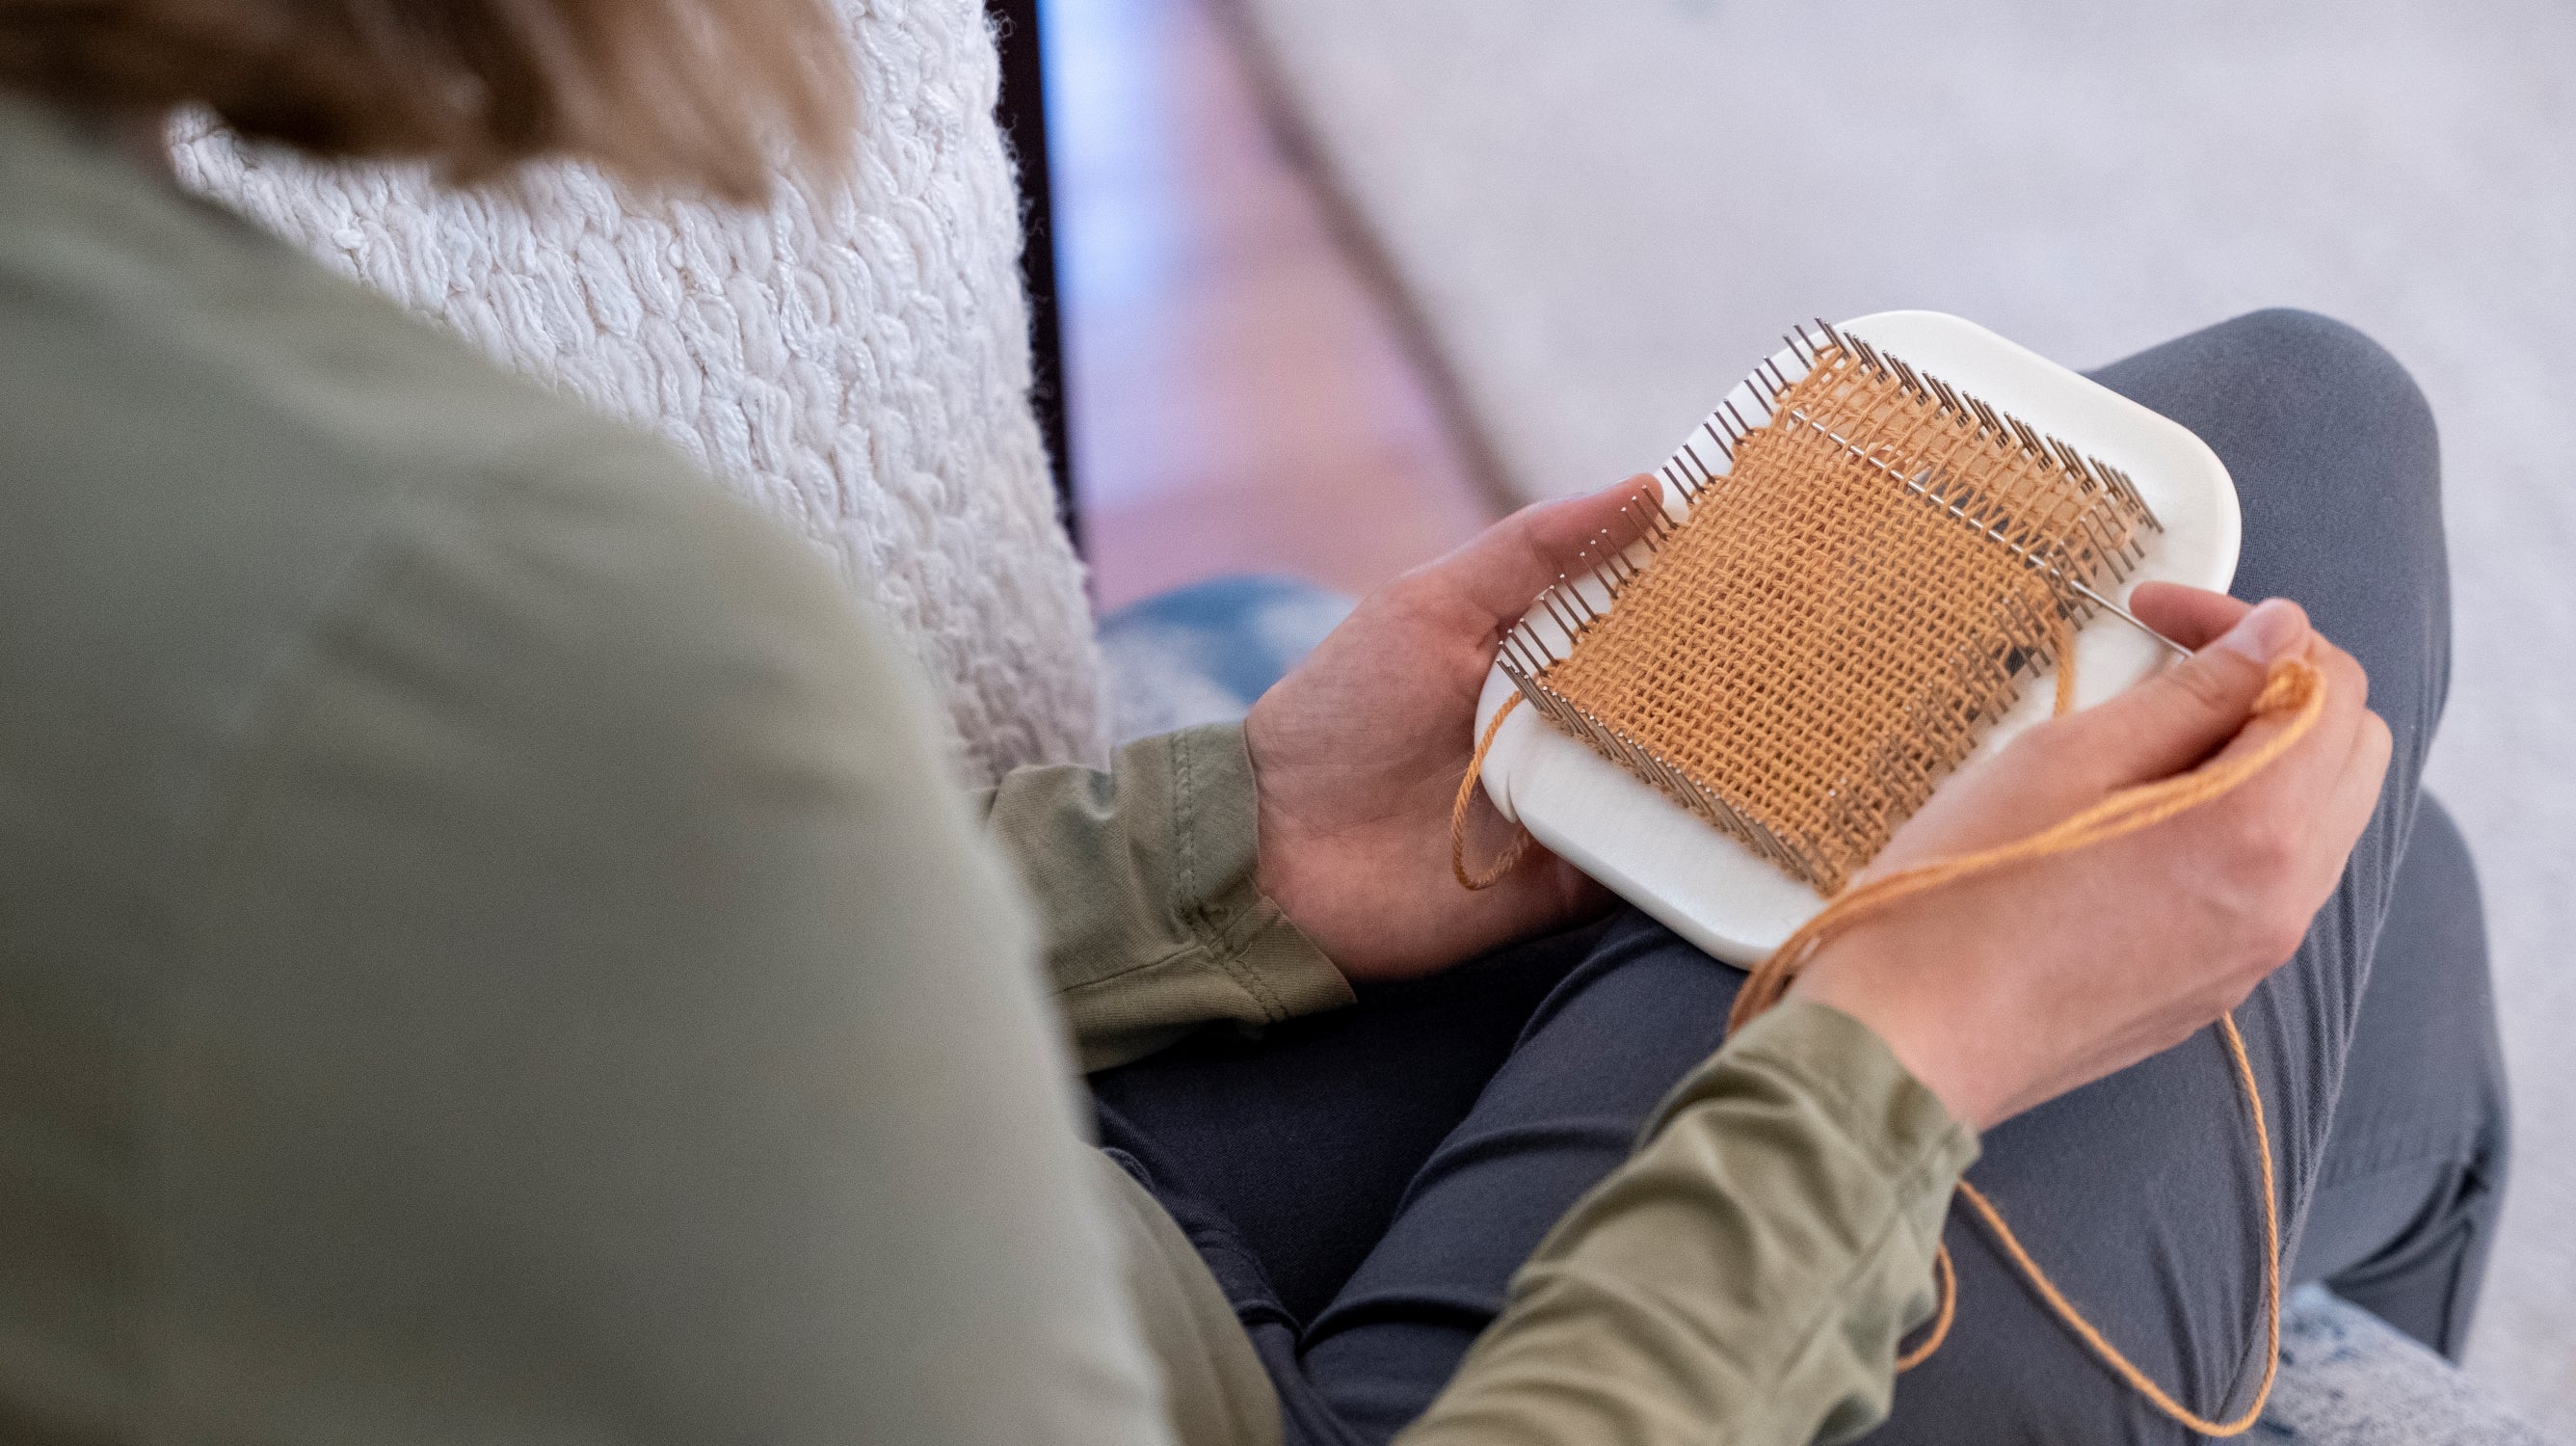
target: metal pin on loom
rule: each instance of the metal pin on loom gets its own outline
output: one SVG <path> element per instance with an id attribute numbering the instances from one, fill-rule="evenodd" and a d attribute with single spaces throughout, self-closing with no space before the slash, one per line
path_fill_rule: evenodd
<path id="1" fill-rule="evenodd" d="M 2064 468 L 2078 479 L 2080 485 L 2089 490 L 2093 484 L 2093 480 L 2082 464 L 2082 457 L 2073 447 L 2051 434 L 2046 440 L 2051 450 L 2056 454 Z"/>
<path id="2" fill-rule="evenodd" d="M 1503 652 L 1507 660 L 1514 662 L 1520 669 L 1533 673 L 1546 670 L 1547 662 L 1538 662 L 1534 668 L 1532 662 L 1547 657 L 1547 651 L 1539 646 L 1535 637 L 1530 635 L 1525 624 L 1506 635 L 1503 644 Z"/>
<path id="3" fill-rule="evenodd" d="M 1641 537 L 1607 550 L 1604 560 L 1615 559 L 1615 567 L 1622 575 L 1622 583 L 1631 581 L 1642 572 L 1641 566 L 1628 555 L 1628 550 L 1637 540 L 1647 540 L 1651 552 L 1653 539 L 1643 537 L 1641 532 Z M 1622 504 L 1621 513 L 1632 521 L 1638 521 L 1632 509 L 1639 505 L 1633 497 Z M 1615 535 L 1605 529 L 1603 533 L 1605 540 Z"/>
<path id="4" fill-rule="evenodd" d="M 2146 519 L 2158 533 L 2166 531 L 2160 519 L 2126 473 L 2097 459 L 2096 466 L 2113 484 L 2116 488 Z"/>
<path id="5" fill-rule="evenodd" d="M 1989 404 L 1974 396 L 1966 396 L 1965 400 L 1978 418 L 1978 433 L 1979 437 L 1994 436 L 2000 439 L 2004 431 L 2001 421 Z"/>
<path id="6" fill-rule="evenodd" d="M 1670 534 L 1674 526 L 1660 501 L 1650 504 L 1639 499 L 1631 499 L 1622 505 L 1620 513 L 1637 525 L 1640 536 L 1651 548 L 1659 547 Z"/>
<path id="7" fill-rule="evenodd" d="M 1578 582 L 1570 576 L 1561 575 L 1558 586 L 1558 593 L 1568 611 L 1580 615 L 1586 628 L 1600 621 L 1602 614 L 1582 591 Z"/>
<path id="8" fill-rule="evenodd" d="M 1569 645 L 1583 633 L 1588 623 L 1567 600 L 1563 585 L 1551 587 L 1541 598 L 1542 606 L 1563 632 Z"/>
<path id="9" fill-rule="evenodd" d="M 1570 646 L 1571 641 L 1580 635 L 1582 622 L 1564 607 L 1558 595 L 1558 588 L 1553 585 L 1539 597 L 1539 608 L 1550 621 L 1554 622 Z M 1556 652 L 1551 647 L 1544 650 L 1551 658 Z"/>
<path id="10" fill-rule="evenodd" d="M 1608 546 L 1608 541 L 1611 535 L 1606 528 L 1595 534 L 1601 545 L 1590 570 L 1593 576 L 1614 594 L 1636 575 L 1636 569 L 1624 558 L 1624 550 Z"/>

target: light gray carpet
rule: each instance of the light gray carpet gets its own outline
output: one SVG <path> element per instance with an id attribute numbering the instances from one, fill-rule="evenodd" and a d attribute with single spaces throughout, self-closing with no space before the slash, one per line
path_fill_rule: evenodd
<path id="1" fill-rule="evenodd" d="M 1229 0 L 1249 23 L 1296 118 L 1417 312 L 1510 489 L 1527 497 L 1575 491 L 1652 464 L 1793 320 L 1919 305 L 1962 313 L 2076 367 L 2095 364 L 2225 316 L 2268 305 L 2310 306 L 2369 329 L 2417 371 L 2444 426 L 2459 625 L 2455 695 L 2433 775 L 2476 845 L 2487 881 L 2518 1110 L 2514 1195 L 2471 1364 L 2541 1420 L 2576 1429 L 2576 979 L 2560 961 L 2576 912 L 2576 493 L 2565 468 L 2576 397 L 2576 9 L 2554 0 L 2434 6 L 2379 0 L 2158 0 L 2116 7 L 2008 0 L 1922 5 L 1889 0 Z"/>

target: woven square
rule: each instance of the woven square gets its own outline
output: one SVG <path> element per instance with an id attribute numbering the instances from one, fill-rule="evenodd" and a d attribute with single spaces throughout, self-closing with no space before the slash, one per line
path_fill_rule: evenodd
<path id="1" fill-rule="evenodd" d="M 1614 588 L 1614 601 L 1536 681 L 1599 752 L 1694 809 L 1827 895 L 1841 890 L 2057 655 L 2090 610 L 2070 579 L 2100 589 L 2125 574 L 2148 514 L 2133 492 L 2004 417 L 1895 363 L 1874 369 L 1833 349 L 1786 391 L 1770 421 L 1740 442 L 1730 472 L 1714 478 L 1644 567 Z"/>

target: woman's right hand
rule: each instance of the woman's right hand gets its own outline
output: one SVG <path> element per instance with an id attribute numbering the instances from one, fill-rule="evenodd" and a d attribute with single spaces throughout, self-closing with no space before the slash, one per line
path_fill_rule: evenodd
<path id="1" fill-rule="evenodd" d="M 2328 699 L 2312 733 L 2229 793 L 2127 837 L 1963 879 L 1896 902 L 1828 940 L 1802 970 L 1791 992 L 1839 1008 L 1869 1025 L 1958 1118 L 1980 1129 L 2171 1046 L 2230 1011 L 2296 950 L 2371 815 L 2390 756 L 2390 732 L 2366 707 L 2367 676 L 2355 659 L 2314 632 L 2296 605 L 2278 599 L 2253 608 L 2216 592 L 2146 583 L 2130 601 L 2140 618 L 2198 653 L 2107 703 L 2035 728 L 1948 787 L 1898 832 L 1864 879 L 2018 840 L 2071 816 L 2119 789 L 2172 776 L 2259 746 L 2285 720 L 2248 717 L 2275 660 L 2302 656 L 2324 674 Z"/>

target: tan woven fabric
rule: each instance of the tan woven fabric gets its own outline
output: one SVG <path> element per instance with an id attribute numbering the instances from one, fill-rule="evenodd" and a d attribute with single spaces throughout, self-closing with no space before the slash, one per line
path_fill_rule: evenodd
<path id="1" fill-rule="evenodd" d="M 1786 390 L 1772 419 L 1737 446 L 1731 472 L 1716 477 L 1644 568 L 1617 584 L 1615 605 L 1584 627 L 1565 657 L 1540 672 L 1541 708 L 1604 753 L 1827 894 L 1839 891 L 1972 748 L 2089 612 L 2068 577 L 2099 590 L 2126 573 L 2148 514 L 2124 482 L 1895 362 L 1878 371 L 1828 348 L 1813 371 Z"/>

